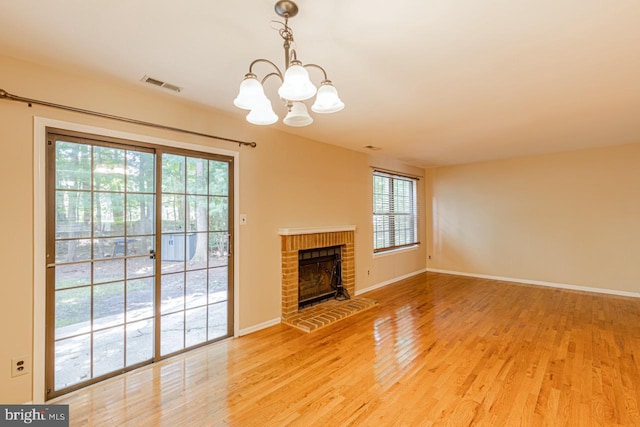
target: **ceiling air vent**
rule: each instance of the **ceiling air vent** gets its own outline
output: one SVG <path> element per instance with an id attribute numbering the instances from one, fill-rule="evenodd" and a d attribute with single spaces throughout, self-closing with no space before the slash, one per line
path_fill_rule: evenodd
<path id="1" fill-rule="evenodd" d="M 141 81 L 155 86 L 164 88 L 178 93 L 182 91 L 183 89 L 184 88 L 162 81 L 154 78 L 147 75 L 145 75 L 141 80 Z"/>

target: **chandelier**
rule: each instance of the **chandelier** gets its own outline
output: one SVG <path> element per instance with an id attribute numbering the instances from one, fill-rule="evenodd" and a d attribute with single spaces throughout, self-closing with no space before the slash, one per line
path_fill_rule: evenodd
<path id="1" fill-rule="evenodd" d="M 304 101 L 317 96 L 311 108 L 314 113 L 333 113 L 343 109 L 344 105 L 331 81 L 327 77 L 327 73 L 321 66 L 314 64 L 302 64 L 297 57 L 292 29 L 288 25 L 288 20 L 296 15 L 299 7 L 292 1 L 282 0 L 275 3 L 275 13 L 284 18 L 284 22 L 276 21 L 271 22 L 284 26 L 278 32 L 284 41 L 285 61 L 285 70 L 284 74 L 272 61 L 264 59 L 256 59 L 249 65 L 249 71 L 244 77 L 237 96 L 234 101 L 234 105 L 242 109 L 250 110 L 245 120 L 256 125 L 269 125 L 278 121 L 278 117 L 273 110 L 271 102 L 265 94 L 263 85 L 267 79 L 274 76 L 279 78 L 282 83 L 278 90 L 278 94 L 289 112 L 283 120 L 284 124 L 297 127 L 306 126 L 312 123 L 313 119 L 309 114 Z M 258 63 L 266 63 L 273 67 L 273 71 L 265 75 L 260 82 L 253 71 L 254 65 Z M 319 89 L 311 82 L 307 68 L 317 68 L 324 74 Z"/>

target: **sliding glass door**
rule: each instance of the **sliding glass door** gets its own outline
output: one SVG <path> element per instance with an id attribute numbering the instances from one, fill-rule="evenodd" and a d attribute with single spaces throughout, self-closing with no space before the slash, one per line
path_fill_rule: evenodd
<path id="1" fill-rule="evenodd" d="M 50 132 L 47 136 L 47 381 L 47 399 L 205 343 L 232 335 L 232 267 L 230 253 L 232 206 L 232 158 L 181 151 L 166 152 L 166 148 L 87 135 Z"/>
<path id="2" fill-rule="evenodd" d="M 229 334 L 228 304 L 229 300 L 228 285 L 229 270 L 228 261 L 231 255 L 229 241 L 229 162 L 182 155 L 164 153 L 162 157 L 161 226 L 161 242 L 162 247 L 160 285 L 161 300 L 160 305 L 160 355 L 164 356 Z"/>

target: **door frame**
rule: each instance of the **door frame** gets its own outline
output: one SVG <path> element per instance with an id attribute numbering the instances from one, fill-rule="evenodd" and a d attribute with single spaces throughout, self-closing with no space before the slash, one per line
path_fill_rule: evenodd
<path id="1" fill-rule="evenodd" d="M 229 150 L 145 135 L 47 118 L 34 115 L 33 162 L 33 276 L 33 340 L 32 403 L 44 403 L 46 398 L 45 387 L 45 378 L 46 296 L 46 170 L 45 166 L 46 142 L 46 135 L 48 127 L 149 143 L 168 147 L 223 155 L 232 157 L 234 162 L 233 179 L 234 216 L 233 221 L 233 268 L 234 293 L 233 311 L 234 337 L 239 335 L 240 282 L 239 277 L 240 266 L 239 225 L 239 188 L 240 152 L 233 150 Z"/>

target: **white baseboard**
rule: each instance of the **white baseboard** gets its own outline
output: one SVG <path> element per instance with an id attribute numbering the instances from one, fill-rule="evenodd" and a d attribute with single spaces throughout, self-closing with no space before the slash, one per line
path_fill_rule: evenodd
<path id="1" fill-rule="evenodd" d="M 267 321 L 261 323 L 250 327 L 239 330 L 237 335 L 238 337 L 252 333 L 281 323 L 281 318 L 280 317 Z"/>
<path id="2" fill-rule="evenodd" d="M 355 296 L 357 296 L 386 286 L 399 281 L 409 278 L 427 271 L 427 269 L 425 268 L 405 275 L 388 280 L 371 286 L 366 288 L 355 291 Z"/>
<path id="3" fill-rule="evenodd" d="M 469 277 L 488 279 L 493 280 L 511 282 L 534 285 L 571 290 L 582 291 L 628 297 L 640 298 L 640 293 L 591 287 L 540 281 L 505 277 L 470 273 L 446 270 L 427 268 L 426 270 L 430 272 L 448 274 Z"/>

